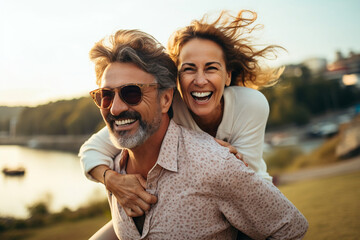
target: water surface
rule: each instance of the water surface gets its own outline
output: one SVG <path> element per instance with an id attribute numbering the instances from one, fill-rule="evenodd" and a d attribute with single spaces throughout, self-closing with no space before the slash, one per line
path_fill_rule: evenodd
<path id="1" fill-rule="evenodd" d="M 17 146 L 0 146 L 0 170 L 6 167 L 22 166 L 26 168 L 26 174 L 22 177 L 13 177 L 5 176 L 1 171 L 0 176 L 0 216 L 24 217 L 28 217 L 27 206 L 31 205 L 35 202 L 44 200 L 49 201 L 50 211 L 59 211 L 65 207 L 74 210 L 79 207 L 90 201 L 101 199 L 105 199 L 105 191 L 103 185 L 87 180 L 82 172 L 78 157 L 74 154 L 56 151 L 40 150 Z"/>

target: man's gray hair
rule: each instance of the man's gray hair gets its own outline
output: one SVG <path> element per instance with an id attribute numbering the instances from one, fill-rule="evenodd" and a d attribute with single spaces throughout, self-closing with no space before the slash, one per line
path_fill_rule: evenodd
<path id="1" fill-rule="evenodd" d="M 146 72 L 154 76 L 161 89 L 175 88 L 176 86 L 177 68 L 169 56 L 165 51 L 165 49 L 155 38 L 148 34 L 138 30 L 118 30 L 115 34 L 103 39 L 94 45 L 89 54 L 91 59 L 95 64 L 97 83 L 100 86 L 103 73 L 108 65 L 113 62 L 133 63 Z"/>

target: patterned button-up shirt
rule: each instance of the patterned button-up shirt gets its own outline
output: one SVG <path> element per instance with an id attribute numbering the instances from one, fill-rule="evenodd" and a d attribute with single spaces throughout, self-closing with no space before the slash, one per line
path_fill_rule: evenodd
<path id="1" fill-rule="evenodd" d="M 284 195 L 272 184 L 258 176 L 230 153 L 228 149 L 217 144 L 212 137 L 205 133 L 192 131 L 177 125 L 171 121 L 161 147 L 157 162 L 149 172 L 147 178 L 147 191 L 157 196 L 158 200 L 146 214 L 141 236 L 132 218 L 128 217 L 113 195 L 108 193 L 114 228 L 117 235 L 121 240 L 134 239 L 236 239 L 237 229 L 254 239 L 301 239 L 304 235 L 308 226 L 306 219 Z M 121 166 L 125 166 L 129 154 L 124 149 L 115 160 L 115 170 L 122 174 L 126 174 L 125 167 L 120 169 L 120 162 L 125 161 Z"/>

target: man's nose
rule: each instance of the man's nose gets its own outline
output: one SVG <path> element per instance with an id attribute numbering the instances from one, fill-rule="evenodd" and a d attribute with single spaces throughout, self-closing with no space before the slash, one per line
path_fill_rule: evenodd
<path id="1" fill-rule="evenodd" d="M 127 104 L 123 102 L 118 93 L 116 93 L 114 97 L 112 105 L 110 109 L 110 113 L 114 116 L 116 116 L 120 114 L 120 113 L 128 110 L 129 109 Z"/>
<path id="2" fill-rule="evenodd" d="M 195 84 L 198 86 L 202 86 L 207 84 L 208 82 L 206 75 L 203 71 L 199 71 L 195 76 L 194 83 Z"/>

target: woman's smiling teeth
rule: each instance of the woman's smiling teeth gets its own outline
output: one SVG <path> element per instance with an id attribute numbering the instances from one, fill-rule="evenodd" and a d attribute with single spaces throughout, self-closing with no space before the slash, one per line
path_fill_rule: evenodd
<path id="1" fill-rule="evenodd" d="M 116 120 L 115 123 L 117 126 L 121 126 L 130 124 L 136 121 L 136 119 L 125 119 L 121 120 Z"/>
<path id="2" fill-rule="evenodd" d="M 213 92 L 209 91 L 205 92 L 191 92 L 192 97 L 196 100 L 203 101 L 210 99 L 211 96 Z"/>

